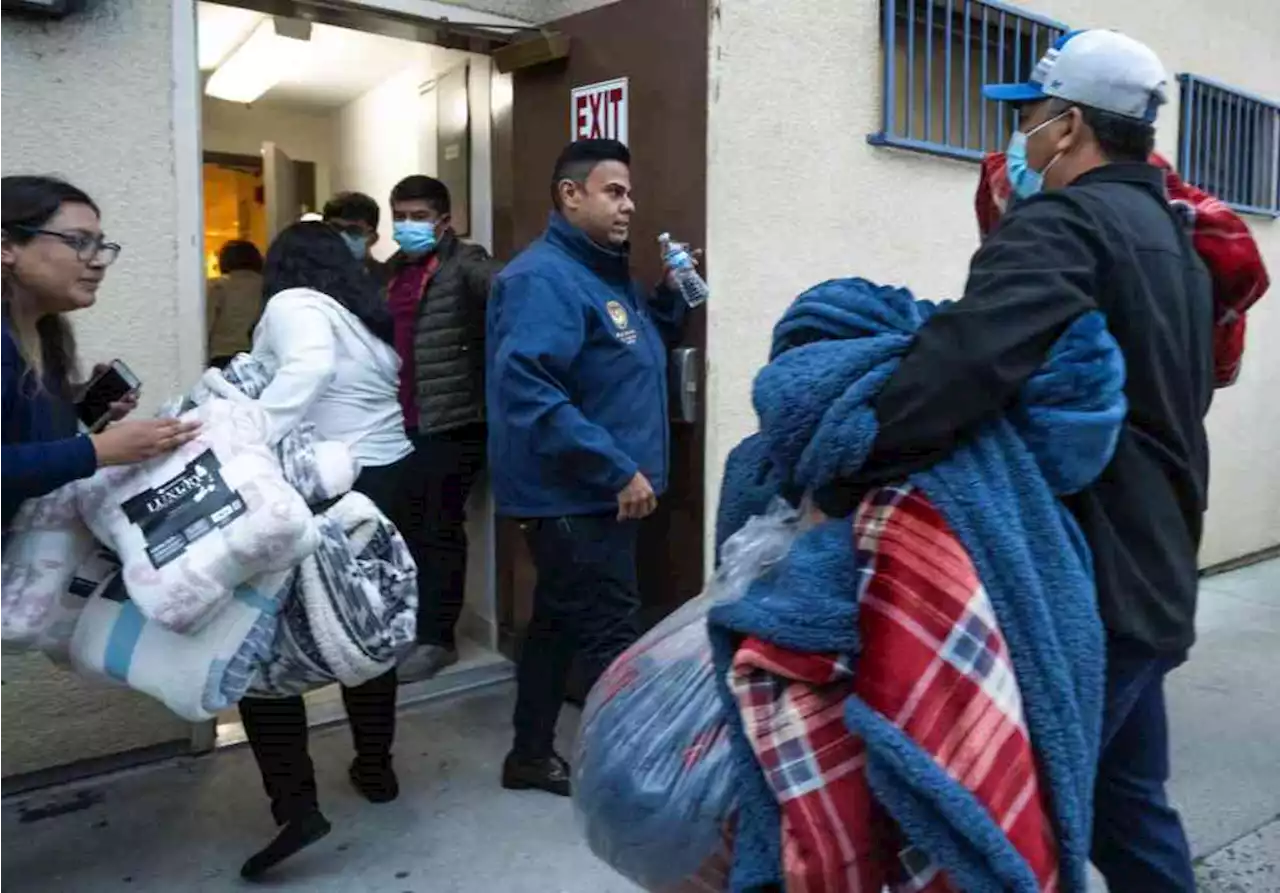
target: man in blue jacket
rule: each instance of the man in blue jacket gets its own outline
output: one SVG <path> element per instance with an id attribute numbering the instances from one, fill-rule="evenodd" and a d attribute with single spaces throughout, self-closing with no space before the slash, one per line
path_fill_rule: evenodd
<path id="1" fill-rule="evenodd" d="M 614 140 L 581 140 L 568 146 L 557 161 L 552 182 L 553 211 L 546 232 L 498 275 L 487 311 L 487 391 L 490 463 L 498 513 L 521 520 L 538 574 L 533 612 L 519 664 L 514 747 L 504 764 L 502 784 L 509 789 L 539 789 L 565 796 L 570 792 L 569 766 L 553 750 L 555 726 L 576 651 L 580 651 L 587 682 L 592 683 L 637 636 L 636 540 L 639 522 L 654 511 L 668 479 L 667 341 L 682 325 L 684 303 L 668 282 L 650 299 L 631 281 L 628 239 L 633 212 L 628 148 Z"/>

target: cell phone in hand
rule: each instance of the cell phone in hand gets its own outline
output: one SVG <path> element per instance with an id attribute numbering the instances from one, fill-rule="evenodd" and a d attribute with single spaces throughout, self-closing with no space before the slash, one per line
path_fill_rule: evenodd
<path id="1" fill-rule="evenodd" d="M 115 360 L 108 367 L 89 382 L 77 405 L 77 413 L 80 420 L 90 431 L 95 433 L 102 430 L 109 422 L 111 405 L 139 391 L 142 383 L 123 361 Z"/>

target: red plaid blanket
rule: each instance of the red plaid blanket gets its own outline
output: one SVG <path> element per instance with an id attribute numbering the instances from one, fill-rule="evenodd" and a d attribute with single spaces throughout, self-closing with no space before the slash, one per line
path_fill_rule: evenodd
<path id="1" fill-rule="evenodd" d="M 861 576 L 858 621 L 862 643 L 855 674 L 846 655 L 794 653 L 757 639 L 747 638 L 737 651 L 729 678 L 748 738 L 781 809 L 784 888 L 791 893 L 879 893 L 885 885 L 905 893 L 954 893 L 958 890 L 925 855 L 908 844 L 873 795 L 867 782 L 865 745 L 843 723 L 843 704 L 853 693 L 907 733 L 958 783 L 969 789 L 990 812 L 1031 867 L 1045 893 L 1058 890 L 1057 848 L 1007 648 L 971 561 L 937 510 L 914 487 L 904 486 L 877 489 L 863 501 L 852 523 Z"/>
<path id="2" fill-rule="evenodd" d="M 1157 153 L 1153 153 L 1150 162 L 1165 172 L 1166 188 L 1171 202 L 1182 207 L 1190 221 L 1194 247 L 1210 271 L 1214 283 L 1215 323 L 1214 341 L 1215 379 L 1218 387 L 1224 387 L 1234 382 L 1239 373 L 1245 344 L 1246 312 L 1269 288 L 1269 279 L 1260 251 L 1244 220 L 1221 201 L 1208 193 L 1181 180 L 1169 162 Z M 980 232 L 984 237 L 992 230 L 1007 207 L 1012 190 L 1007 175 L 1006 159 L 1004 153 L 991 153 L 984 158 L 975 203 Z"/>

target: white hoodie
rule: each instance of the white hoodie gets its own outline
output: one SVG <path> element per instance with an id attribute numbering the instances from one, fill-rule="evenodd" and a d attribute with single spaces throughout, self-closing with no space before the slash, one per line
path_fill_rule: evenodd
<path id="1" fill-rule="evenodd" d="M 302 422 L 313 422 L 319 439 L 343 441 L 361 466 L 378 467 L 391 464 L 409 455 L 413 448 L 406 435 L 398 394 L 399 358 L 393 348 L 373 334 L 356 316 L 327 294 L 310 289 L 288 289 L 271 297 L 254 332 L 252 354 L 274 376 L 257 401 L 271 419 L 273 444 Z"/>

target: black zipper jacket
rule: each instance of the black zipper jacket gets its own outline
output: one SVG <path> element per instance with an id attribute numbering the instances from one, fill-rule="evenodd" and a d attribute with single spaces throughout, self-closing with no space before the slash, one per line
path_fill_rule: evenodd
<path id="1" fill-rule="evenodd" d="M 1068 325 L 1086 311 L 1101 309 L 1126 361 L 1129 413 L 1112 462 L 1095 484 L 1066 501 L 1092 547 L 1102 620 L 1114 641 L 1147 652 L 1182 655 L 1193 643 L 1198 574 L 1197 557 L 1207 499 L 1209 456 L 1205 422 L 1213 390 L 1211 278 L 1166 199 L 1162 172 L 1147 164 L 1109 164 L 1085 174 L 1067 187 L 1015 205 L 973 258 L 963 300 L 933 316 L 880 396 L 876 409 L 881 428 L 871 460 L 860 476 L 860 485 L 898 479 L 945 456 L 965 434 L 1005 409 Z"/>

